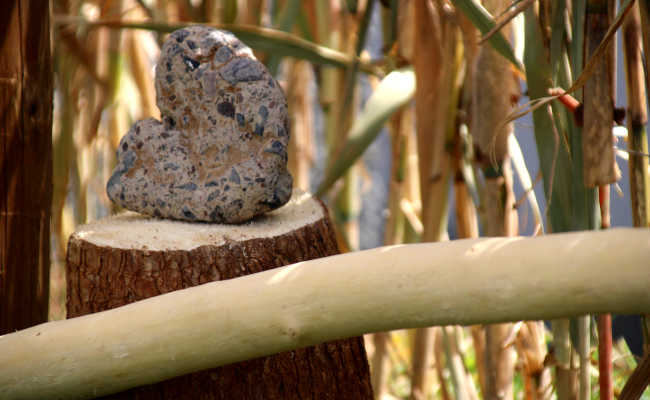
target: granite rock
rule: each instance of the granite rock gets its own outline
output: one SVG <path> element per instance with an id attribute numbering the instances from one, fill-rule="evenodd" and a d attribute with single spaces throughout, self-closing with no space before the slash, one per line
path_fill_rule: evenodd
<path id="1" fill-rule="evenodd" d="M 157 93 L 157 103 L 162 115 L 162 122 L 154 119 L 139 120 L 121 140 L 117 153 L 118 163 L 107 185 L 108 196 L 115 203 L 127 209 L 145 214 L 171 219 L 225 223 L 241 223 L 281 206 L 289 200 L 292 190 L 292 178 L 286 168 L 289 129 L 286 99 L 281 88 L 264 66 L 256 60 L 251 50 L 231 33 L 201 26 L 193 26 L 172 32 L 164 44 L 156 70 L 155 85 Z"/>

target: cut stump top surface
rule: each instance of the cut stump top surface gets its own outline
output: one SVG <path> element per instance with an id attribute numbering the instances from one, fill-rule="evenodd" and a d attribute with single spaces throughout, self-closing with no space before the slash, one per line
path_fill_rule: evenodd
<path id="1" fill-rule="evenodd" d="M 319 201 L 313 198 L 309 193 L 294 189 L 292 197 L 286 205 L 246 223 L 238 225 L 199 223 L 191 223 L 151 217 L 128 211 L 81 226 L 74 234 L 78 238 L 98 246 L 109 246 L 113 248 L 160 251 L 169 250 L 189 250 L 206 245 L 218 246 L 231 241 L 242 241 L 279 236 L 317 221 L 325 217 L 325 210 Z"/>

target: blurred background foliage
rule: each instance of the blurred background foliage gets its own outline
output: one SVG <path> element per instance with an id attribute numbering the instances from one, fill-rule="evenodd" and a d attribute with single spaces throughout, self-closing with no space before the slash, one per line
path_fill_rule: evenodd
<path id="1" fill-rule="evenodd" d="M 642 53 L 649 45 L 648 0 L 614 2 L 597 0 L 295 0 L 54 0 L 55 116 L 53 133 L 54 165 L 51 319 L 65 318 L 64 262 L 67 239 L 79 224 L 118 212 L 107 198 L 104 187 L 114 165 L 116 145 L 134 121 L 152 116 L 158 118 L 153 81 L 160 45 L 168 33 L 188 24 L 201 23 L 232 31 L 248 45 L 277 78 L 286 92 L 291 116 L 290 166 L 296 187 L 313 192 L 328 203 L 343 252 L 384 245 L 488 236 L 536 235 L 553 232 L 609 228 L 613 223 L 647 227 L 650 204 L 646 131 L 648 74 Z M 584 317 L 545 324 L 540 321 L 477 327 L 441 327 L 368 335 L 366 341 L 377 398 L 443 398 L 608 399 L 619 393 L 638 362 L 624 341 L 608 338 L 611 319 Z M 630 345 L 640 357 L 645 351 L 639 340 Z M 639 336 L 643 324 L 634 319 Z M 605 367 L 612 361 L 614 375 Z"/>

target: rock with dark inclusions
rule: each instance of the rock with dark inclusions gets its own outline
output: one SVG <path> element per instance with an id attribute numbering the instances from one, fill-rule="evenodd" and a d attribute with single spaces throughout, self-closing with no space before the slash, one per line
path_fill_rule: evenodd
<path id="1" fill-rule="evenodd" d="M 162 122 L 152 119 L 138 121 L 122 139 L 117 152 L 118 163 L 107 185 L 109 199 L 122 207 L 145 214 L 171 219 L 225 223 L 241 223 L 281 206 L 289 200 L 292 190 L 292 178 L 287 169 L 287 148 L 289 137 L 287 105 L 282 89 L 262 64 L 256 60 L 250 49 L 230 33 L 202 26 L 194 26 L 174 31 L 164 43 L 156 72 L 157 104 L 163 117 Z"/>

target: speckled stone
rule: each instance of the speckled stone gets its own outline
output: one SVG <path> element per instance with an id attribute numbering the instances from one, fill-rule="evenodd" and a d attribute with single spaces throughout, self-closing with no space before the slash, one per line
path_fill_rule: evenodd
<path id="1" fill-rule="evenodd" d="M 107 185 L 108 196 L 115 203 L 127 209 L 149 215 L 180 220 L 226 223 L 241 223 L 281 206 L 289 200 L 292 190 L 292 178 L 286 168 L 289 129 L 286 99 L 281 88 L 263 65 L 255 59 L 251 50 L 231 33 L 201 26 L 194 26 L 174 31 L 164 43 L 156 72 L 157 104 L 163 117 L 162 122 L 152 119 L 138 121 L 122 139 L 117 152 L 118 163 Z"/>

